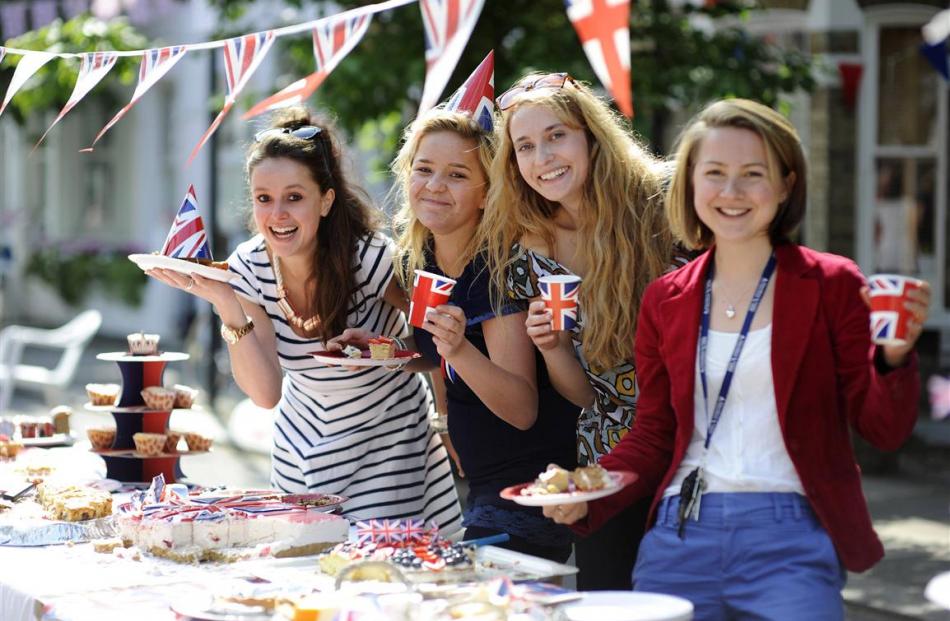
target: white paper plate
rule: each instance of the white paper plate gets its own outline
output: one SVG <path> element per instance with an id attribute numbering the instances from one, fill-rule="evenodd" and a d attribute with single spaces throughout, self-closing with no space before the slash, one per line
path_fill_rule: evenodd
<path id="1" fill-rule="evenodd" d="M 554 494 L 542 494 L 522 495 L 521 490 L 534 484 L 534 482 L 523 483 L 503 489 L 500 493 L 500 497 L 525 506 L 549 506 L 585 502 L 612 495 L 637 480 L 637 475 L 631 472 L 608 472 L 611 477 L 613 484 L 599 490 L 589 491 L 582 491 Z"/>
<path id="2" fill-rule="evenodd" d="M 600 591 L 585 593 L 582 599 L 574 603 L 565 605 L 559 609 L 565 618 L 571 621 L 690 621 L 693 617 L 693 604 L 687 600 L 679 597 L 662 594 L 626 591 Z"/>
<path id="3" fill-rule="evenodd" d="M 70 446 L 75 443 L 76 439 L 72 435 L 59 433 L 47 437 L 23 438 L 19 440 L 25 447 L 43 447 L 66 446 Z"/>
<path id="4" fill-rule="evenodd" d="M 360 358 L 351 358 L 346 356 L 339 351 L 329 351 L 309 352 L 317 361 L 327 365 L 336 366 L 370 367 L 377 366 L 401 366 L 421 356 L 419 353 L 406 350 L 396 350 L 394 358 L 384 359 L 374 359 L 370 357 L 368 351 L 363 351 L 364 357 Z"/>
<path id="5" fill-rule="evenodd" d="M 228 270 L 224 270 L 213 267 L 162 255 L 152 254 L 132 254 L 127 257 L 144 270 L 159 268 L 173 270 L 187 275 L 195 274 L 218 281 L 227 282 L 237 278 L 237 274 Z"/>

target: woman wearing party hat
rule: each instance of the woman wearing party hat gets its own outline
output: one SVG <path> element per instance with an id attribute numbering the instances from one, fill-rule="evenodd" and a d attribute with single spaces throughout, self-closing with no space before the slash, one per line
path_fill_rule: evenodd
<path id="1" fill-rule="evenodd" d="M 851 429 L 882 450 L 894 450 L 909 436 L 916 421 L 920 384 L 914 347 L 927 316 L 931 287 L 923 282 L 904 300 L 906 340 L 873 345 L 866 281 L 852 260 L 812 250 L 789 241 L 805 214 L 806 160 L 795 127 L 778 112 L 750 100 L 736 99 L 711 103 L 690 122 L 679 138 L 666 206 L 673 232 L 690 247 L 707 251 L 691 264 L 652 283 L 643 296 L 635 343 L 641 390 L 636 427 L 600 463 L 607 469 L 635 471 L 639 480 L 616 495 L 597 501 L 545 508 L 553 519 L 589 531 L 636 498 L 653 497 L 653 525 L 642 543 L 634 574 L 635 589 L 683 596 L 694 603 L 696 620 L 743 619 L 844 619 L 841 591 L 847 571 L 865 571 L 885 553 L 872 527 L 851 442 Z"/>
<path id="2" fill-rule="evenodd" d="M 512 299 L 530 299 L 543 295 L 538 278 L 553 275 L 580 276 L 578 322 L 566 331 L 552 331 L 552 315 L 541 301 L 531 302 L 527 323 L 529 334 L 540 351 L 557 390 L 584 409 L 577 421 L 577 448 L 580 465 L 593 464 L 619 442 L 633 424 L 637 394 L 632 345 L 639 302 L 646 284 L 670 268 L 673 247 L 659 197 L 662 179 L 662 167 L 633 139 L 617 115 L 585 86 L 564 73 L 527 75 L 497 99 L 501 113 L 498 150 L 491 169 L 491 184 L 482 232 L 494 284 Z M 576 540 L 579 589 L 630 589 L 630 576 L 647 511 L 646 503 L 631 509 L 590 537 Z"/>
<path id="3" fill-rule="evenodd" d="M 271 127 L 257 134 L 247 153 L 246 168 L 253 203 L 252 222 L 256 235 L 238 246 L 227 262 L 238 277 L 229 284 L 163 270 L 150 272 L 163 281 L 212 302 L 222 321 L 222 335 L 228 344 L 232 370 L 238 385 L 258 406 L 277 409 L 272 452 L 272 484 L 288 492 L 320 491 L 349 497 L 342 510 L 353 519 L 412 517 L 435 521 L 446 532 L 458 531 L 461 514 L 445 449 L 428 424 L 432 398 L 424 382 L 416 375 L 390 373 L 380 367 L 357 370 L 319 364 L 310 354 L 350 326 L 374 325 L 385 335 L 399 337 L 408 331 L 401 311 L 405 299 L 392 277 L 392 242 L 376 230 L 373 212 L 362 192 L 348 182 L 342 171 L 340 149 L 331 127 L 305 109 L 293 107 L 275 118 Z"/>
<path id="4" fill-rule="evenodd" d="M 493 57 L 491 53 L 447 104 L 421 116 L 406 129 L 404 142 L 393 164 L 401 203 L 396 219 L 399 253 L 396 265 L 401 280 L 408 289 L 416 269 L 457 280 L 448 303 L 430 310 L 421 329 L 414 332 L 415 344 L 429 362 L 442 367 L 446 381 L 449 432 L 469 484 L 470 493 L 465 513 L 466 539 L 506 532 L 511 539 L 502 546 L 564 563 L 571 554 L 571 533 L 543 518 L 539 509 L 520 506 L 499 497 L 500 489 L 533 479 L 552 462 L 574 467 L 574 426 L 579 409 L 560 396 L 548 380 L 543 363 L 524 331 L 525 305 L 514 303 L 493 309 L 482 249 L 475 245 L 487 191 L 487 170 L 493 154 Z"/>

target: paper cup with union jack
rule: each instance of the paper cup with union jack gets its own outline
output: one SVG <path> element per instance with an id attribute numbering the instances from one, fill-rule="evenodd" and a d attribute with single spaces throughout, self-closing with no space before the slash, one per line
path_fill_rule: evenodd
<path id="1" fill-rule="evenodd" d="M 580 276 L 570 275 L 541 276 L 538 281 L 542 299 L 552 314 L 552 331 L 571 330 L 577 325 L 578 315 L 579 288 L 581 281 Z"/>
<path id="2" fill-rule="evenodd" d="M 908 293 L 919 288 L 922 283 L 917 279 L 901 275 L 887 274 L 877 274 L 870 277 L 868 283 L 870 288 L 871 304 L 871 325 L 872 341 L 877 344 L 885 345 L 902 344 L 906 343 L 907 335 L 907 322 L 911 314 L 904 306 L 905 302 L 909 300 Z"/>
<path id="3" fill-rule="evenodd" d="M 410 306 L 409 321 L 412 326 L 422 328 L 428 311 L 440 305 L 448 303 L 453 289 L 457 281 L 448 277 L 416 269 L 415 274 L 412 295 Z"/>

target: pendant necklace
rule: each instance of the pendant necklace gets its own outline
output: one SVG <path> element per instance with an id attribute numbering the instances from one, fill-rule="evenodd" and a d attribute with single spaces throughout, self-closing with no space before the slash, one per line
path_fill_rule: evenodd
<path id="1" fill-rule="evenodd" d="M 287 320 L 292 326 L 307 332 L 313 332 L 320 324 L 319 318 L 312 316 L 305 319 L 299 316 L 293 308 L 289 301 L 286 290 L 283 283 L 283 278 L 280 270 L 278 257 L 274 254 L 273 259 L 273 269 L 276 281 L 277 297 L 277 305 Z"/>
<path id="2" fill-rule="evenodd" d="M 720 287 L 720 294 L 723 299 L 726 303 L 726 307 L 724 313 L 728 319 L 732 319 L 736 316 L 737 312 L 735 305 L 727 299 L 725 295 L 721 292 L 722 287 Z M 741 296 L 739 299 L 743 299 L 748 293 L 750 289 L 747 289 Z"/>

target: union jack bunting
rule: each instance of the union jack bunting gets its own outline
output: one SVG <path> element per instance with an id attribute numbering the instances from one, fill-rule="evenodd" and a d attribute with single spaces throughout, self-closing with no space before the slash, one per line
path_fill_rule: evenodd
<path id="1" fill-rule="evenodd" d="M 95 52 L 83 54 L 79 73 L 72 93 L 69 99 L 59 114 L 34 147 L 34 151 L 43 141 L 48 134 L 59 121 L 78 104 L 80 100 L 88 94 L 107 74 L 115 64 L 118 58 L 117 54 L 113 52 Z"/>
<path id="2" fill-rule="evenodd" d="M 0 46 L 0 61 L 1 63 L 6 54 L 6 48 Z"/>
<path id="3" fill-rule="evenodd" d="M 359 42 L 370 25 L 372 15 L 366 14 L 348 18 L 345 13 L 321 23 L 313 29 L 313 48 L 316 66 L 316 71 L 308 76 L 291 84 L 277 93 L 258 103 L 242 116 L 244 120 L 284 107 L 298 104 L 308 99 L 343 59 Z"/>
<path id="4" fill-rule="evenodd" d="M 423 92 L 420 103 L 420 112 L 424 112 L 435 105 L 451 76 L 466 45 L 483 7 L 485 0 L 419 0 L 423 20 L 425 35 L 425 55 L 427 68 Z"/>
<path id="5" fill-rule="evenodd" d="M 6 92 L 2 105 L 0 105 L 0 114 L 2 114 L 9 102 L 22 86 L 44 65 L 55 58 L 56 55 L 43 52 L 35 52 L 22 56 L 19 60 Z"/>
<path id="6" fill-rule="evenodd" d="M 493 50 L 486 57 L 467 80 L 452 96 L 446 106 L 446 110 L 468 112 L 487 133 L 493 131 L 494 89 Z"/>
<path id="7" fill-rule="evenodd" d="M 198 211 L 194 186 L 189 186 L 188 191 L 179 209 L 162 249 L 161 254 L 167 256 L 181 258 L 212 258 L 202 220 Z"/>
<path id="8" fill-rule="evenodd" d="M 92 144 L 93 147 L 108 130 L 122 118 L 148 90 L 170 71 L 184 55 L 187 50 L 187 46 L 174 46 L 168 47 L 145 50 L 140 68 L 138 83 L 129 103 L 118 112 L 102 129 L 98 134 Z M 91 146 L 88 150 L 92 150 Z"/>
<path id="9" fill-rule="evenodd" d="M 932 418 L 938 420 L 946 418 L 950 418 L 950 378 L 938 375 L 930 376 L 927 384 L 931 409 Z"/>
<path id="10" fill-rule="evenodd" d="M 629 0 L 565 0 L 567 15 L 577 31 L 586 55 L 600 81 L 611 93 L 618 107 L 625 116 L 632 117 L 633 113 L 630 74 Z"/>
<path id="11" fill-rule="evenodd" d="M 223 108 L 193 150 L 187 162 L 189 166 L 197 154 L 230 111 L 234 104 L 238 95 L 245 86 L 268 52 L 275 39 L 272 30 L 233 38 L 227 41 L 223 50 L 226 79 L 228 90 Z"/>
<path id="12" fill-rule="evenodd" d="M 572 330 L 577 324 L 578 300 L 580 281 L 568 282 L 547 282 L 539 280 L 538 285 L 541 293 L 541 297 L 546 303 L 553 316 L 552 321 L 554 330 Z"/>

